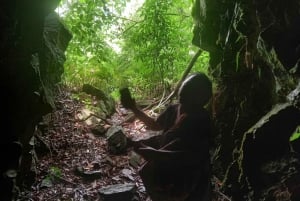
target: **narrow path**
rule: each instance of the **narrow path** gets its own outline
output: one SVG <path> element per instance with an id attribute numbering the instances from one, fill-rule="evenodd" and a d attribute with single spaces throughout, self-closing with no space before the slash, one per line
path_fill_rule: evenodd
<path id="1" fill-rule="evenodd" d="M 36 133 L 37 145 L 43 141 L 48 149 L 42 148 L 42 151 L 39 146 L 35 146 L 35 159 L 33 167 L 37 174 L 36 181 L 32 186 L 30 191 L 22 192 L 19 200 L 49 201 L 54 200 L 91 200 L 96 201 L 101 199 L 97 191 L 102 187 L 113 184 L 135 183 L 138 188 L 136 196 L 136 200 L 146 200 L 146 194 L 140 178 L 137 173 L 137 167 L 134 167 L 129 164 L 129 155 L 131 150 L 121 155 L 113 155 L 108 152 L 106 138 L 99 136 L 95 136 L 91 133 L 90 129 L 84 122 L 77 119 L 77 113 L 84 105 L 78 101 L 72 99 L 69 92 L 64 92 L 56 98 L 57 110 L 44 117 L 42 124 Z M 96 172 L 95 177 L 87 178 L 81 176 L 79 170 L 89 172 Z M 112 122 L 122 121 L 124 117 L 120 116 L 117 112 L 111 119 Z M 127 133 L 134 133 L 134 126 L 128 124 Z M 141 126 L 139 124 L 137 132 L 141 132 Z"/>

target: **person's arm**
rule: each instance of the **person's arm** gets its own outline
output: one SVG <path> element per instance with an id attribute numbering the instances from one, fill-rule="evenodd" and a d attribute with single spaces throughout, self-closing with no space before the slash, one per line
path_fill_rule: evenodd
<path id="1" fill-rule="evenodd" d="M 139 109 L 138 108 L 136 105 L 135 99 L 131 97 L 130 90 L 129 92 L 128 88 L 124 88 L 120 90 L 121 100 L 122 105 L 127 109 L 130 109 L 134 113 L 137 118 L 144 122 L 147 127 L 151 130 L 161 130 L 163 129 L 158 122 L 157 122 L 152 118 Z"/>
<path id="2" fill-rule="evenodd" d="M 133 113 L 134 113 L 137 118 L 144 122 L 147 127 L 151 130 L 152 130 L 156 131 L 161 130 L 163 129 L 161 125 L 152 118 L 150 117 L 142 111 L 140 110 L 136 107 L 135 107 L 131 109 Z"/>

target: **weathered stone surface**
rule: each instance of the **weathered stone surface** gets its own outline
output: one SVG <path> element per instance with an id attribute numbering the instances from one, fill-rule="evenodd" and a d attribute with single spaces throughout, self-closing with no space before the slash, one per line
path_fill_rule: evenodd
<path id="1" fill-rule="evenodd" d="M 94 135 L 99 136 L 103 136 L 106 132 L 106 128 L 103 128 L 105 127 L 99 124 L 91 128 L 91 131 Z"/>
<path id="2" fill-rule="evenodd" d="M 103 199 L 103 201 L 132 201 L 134 194 L 136 190 L 136 187 L 134 183 L 129 183 L 127 184 L 121 184 L 111 185 L 101 188 L 99 191 L 100 194 Z"/>
<path id="3" fill-rule="evenodd" d="M 66 50 L 68 43 L 71 39 L 72 35 L 64 26 L 61 22 L 59 16 L 53 12 L 46 16 L 44 24 L 43 38 L 43 42 L 41 54 L 40 54 L 38 59 L 40 64 L 39 73 L 41 77 L 42 82 L 43 82 L 42 86 L 48 103 L 54 108 L 55 107 L 54 102 L 54 93 L 57 87 L 57 83 L 61 81 L 61 76 L 64 71 L 63 65 L 66 59 L 64 52 Z"/>
<path id="4" fill-rule="evenodd" d="M 101 170 L 84 170 L 83 167 L 76 167 L 74 171 L 75 174 L 82 177 L 87 180 L 91 180 L 100 179 L 102 177 L 103 173 Z"/>
<path id="5" fill-rule="evenodd" d="M 133 151 L 132 150 L 129 154 L 129 164 L 136 168 L 140 166 L 144 161 L 144 159 L 142 158 L 143 157 Z"/>
<path id="6" fill-rule="evenodd" d="M 299 80 L 298 86 L 290 93 L 289 93 L 287 97 L 288 101 L 289 101 L 293 104 L 300 109 L 300 82 Z"/>
<path id="7" fill-rule="evenodd" d="M 100 113 L 104 113 L 107 117 L 111 116 L 115 111 L 115 102 L 113 98 L 108 94 L 106 94 L 101 90 L 93 86 L 88 84 L 84 84 L 82 88 L 82 91 L 86 93 L 96 97 L 97 98 L 99 102 L 97 106 L 98 107 L 99 107 L 101 111 Z"/>
<path id="8" fill-rule="evenodd" d="M 279 0 L 265 0 L 243 1 L 230 0 L 226 1 L 208 0 L 195 0 L 192 14 L 195 21 L 193 43 L 210 53 L 209 69 L 217 87 L 213 102 L 214 126 L 213 134 L 216 140 L 216 150 L 220 150 L 217 155 L 219 166 L 214 173 L 221 178 L 225 176 L 226 182 L 223 186 L 231 188 L 226 193 L 231 194 L 234 200 L 245 200 L 242 195 L 239 183 L 235 183 L 238 179 L 238 168 L 234 170 L 232 176 L 225 175 L 239 157 L 237 152 L 242 142 L 244 133 L 262 117 L 266 112 L 270 111 L 272 106 L 280 102 L 284 102 L 287 94 L 295 87 L 295 80 L 288 71 L 295 67 L 295 72 L 299 74 L 299 62 L 300 54 L 299 47 L 300 29 L 298 25 L 300 17 L 299 1 L 293 0 L 286 2 Z M 264 153 L 255 152 L 259 155 Z"/>
<path id="9" fill-rule="evenodd" d="M 243 143 L 241 149 L 242 158 L 240 159 L 242 169 L 244 174 L 248 179 L 250 183 L 253 188 L 261 188 L 266 185 L 266 181 L 264 179 L 268 173 L 264 172 L 262 168 L 268 169 L 266 164 L 280 159 L 287 154 L 290 150 L 290 146 L 289 141 L 290 137 L 300 123 L 300 111 L 290 103 L 276 105 L 272 110 L 263 117 L 251 128 L 245 133 Z"/>
<path id="10" fill-rule="evenodd" d="M 126 135 L 125 135 L 122 127 L 120 126 L 113 126 L 107 130 L 106 135 L 107 140 L 108 144 L 108 149 L 111 153 L 116 154 L 118 154 L 124 152 L 126 149 L 127 143 L 127 139 Z"/>
<path id="11" fill-rule="evenodd" d="M 100 117 L 102 118 L 102 116 L 99 116 L 99 117 L 95 115 L 95 113 L 99 113 L 97 111 L 97 107 L 95 111 L 92 109 L 95 109 L 90 107 L 90 106 L 85 106 L 79 110 L 76 115 L 78 119 L 85 122 L 88 126 L 92 127 L 92 128 L 98 125 L 101 121 Z M 103 115 L 103 118 L 104 118 L 105 115 Z"/>
<path id="12" fill-rule="evenodd" d="M 19 140 L 23 146 L 22 167 L 19 175 L 23 175 L 24 171 L 29 171 L 31 164 L 31 155 L 28 154 L 31 148 L 28 143 L 32 136 L 36 126 L 42 116 L 51 111 L 54 105 L 52 100 L 54 91 L 53 86 L 60 81 L 60 77 L 63 71 L 64 53 L 71 36 L 55 16 L 54 11 L 60 0 L 49 1 L 51 0 L 39 1 L 13 1 L 5 0 L 0 2 L 0 26 L 1 30 L 0 39 L 0 62 L 2 67 L 0 71 L 1 87 L 1 98 L 0 103 L 4 108 L 2 112 L 6 115 L 3 121 L 1 121 L 1 129 L 9 128 L 9 132 L 1 137 L 1 147 L 10 146 L 15 141 Z M 4 189 L 0 194 L 1 200 L 9 200 L 11 189 Z M 2 175 L 0 179 L 1 186 L 6 186 L 6 181 L 2 182 Z M 12 153 L 11 155 L 12 161 L 19 160 Z M 9 164 L 10 161 L 3 160 L 1 164 Z M 7 170 L 0 168 L 0 175 Z M 6 151 L 2 153 L 9 155 Z"/>
<path id="13" fill-rule="evenodd" d="M 268 162 L 264 164 L 261 169 L 263 173 L 263 177 L 262 179 L 266 185 L 266 189 L 264 189 L 261 197 L 268 201 L 275 200 L 290 200 L 295 201 L 299 200 L 300 192 L 300 165 L 299 156 L 294 153 L 289 153 L 280 159 Z"/>
<path id="14" fill-rule="evenodd" d="M 101 90 L 89 84 L 84 84 L 82 87 L 82 91 L 86 93 L 97 97 L 98 99 L 107 100 L 107 97 L 105 93 Z"/>

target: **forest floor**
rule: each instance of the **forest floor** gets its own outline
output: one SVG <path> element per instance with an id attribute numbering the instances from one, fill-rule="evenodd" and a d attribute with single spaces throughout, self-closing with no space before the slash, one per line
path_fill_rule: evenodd
<path id="1" fill-rule="evenodd" d="M 111 154 L 108 150 L 107 141 L 105 136 L 97 136 L 92 133 L 89 125 L 78 118 L 78 113 L 84 105 L 81 101 L 76 100 L 72 97 L 70 92 L 64 91 L 57 97 L 56 101 L 57 109 L 50 114 L 44 117 L 42 124 L 42 130 L 37 130 L 35 134 L 36 143 L 34 143 L 33 162 L 32 169 L 36 174 L 33 183 L 30 188 L 21 192 L 17 200 L 44 201 L 60 200 L 71 201 L 102 201 L 98 190 L 103 187 L 114 184 L 134 183 L 137 188 L 134 198 L 135 201 L 151 201 L 146 192 L 142 182 L 138 174 L 138 166 L 130 165 L 130 158 L 133 153 L 132 148 L 128 148 L 125 153 L 117 155 Z M 143 124 L 138 119 L 128 123 L 122 124 L 124 131 L 127 136 L 134 135 L 143 135 L 147 132 Z M 119 124 L 125 121 L 126 113 L 122 112 L 122 108 L 117 106 L 117 111 L 107 122 L 114 124 Z M 214 189 L 215 200 L 231 200 L 216 189 Z M 44 143 L 44 149 L 37 145 L 39 143 Z M 86 175 L 82 175 L 83 172 L 92 173 Z M 112 125 L 106 124 L 105 127 L 109 127 Z"/>

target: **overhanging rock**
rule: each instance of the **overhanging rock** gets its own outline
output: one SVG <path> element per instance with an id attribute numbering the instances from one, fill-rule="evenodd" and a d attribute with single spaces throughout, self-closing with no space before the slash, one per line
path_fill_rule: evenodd
<path id="1" fill-rule="evenodd" d="M 289 141 L 290 137 L 300 123 L 300 110 L 293 105 L 289 103 L 275 105 L 272 110 L 263 117 L 251 128 L 245 133 L 242 145 L 240 150 L 241 154 L 240 163 L 243 175 L 247 177 L 253 188 L 258 187 L 258 188 L 267 184 L 266 178 L 262 171 L 262 167 L 265 163 L 281 159 L 285 154 L 289 153 L 290 149 L 290 143 Z"/>

